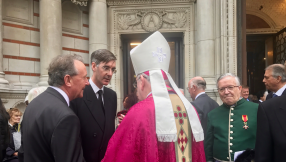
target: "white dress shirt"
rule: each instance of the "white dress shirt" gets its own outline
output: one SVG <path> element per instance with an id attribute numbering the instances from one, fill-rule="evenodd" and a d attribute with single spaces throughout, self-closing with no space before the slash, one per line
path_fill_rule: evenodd
<path id="1" fill-rule="evenodd" d="M 195 98 L 196 101 L 196 98 L 203 94 L 205 94 L 205 92 L 202 92 L 198 94 Z"/>
<path id="2" fill-rule="evenodd" d="M 102 95 L 105 93 L 104 92 L 104 86 L 100 89 L 99 89 L 91 79 L 89 79 L 89 82 L 93 90 L 96 95 L 97 99 L 99 96 L 97 92 L 99 92 L 97 91 L 102 90 Z M 104 105 L 104 100 L 103 96 L 102 97 L 102 101 Z"/>
<path id="3" fill-rule="evenodd" d="M 66 100 L 68 107 L 69 105 L 70 101 L 69 103 L 69 98 L 65 92 L 59 88 L 58 87 L 50 86 L 52 88 L 59 92 L 64 98 Z"/>
<path id="4" fill-rule="evenodd" d="M 276 92 L 272 94 L 276 94 L 277 96 L 281 96 L 284 91 L 286 88 L 286 84 Z"/>

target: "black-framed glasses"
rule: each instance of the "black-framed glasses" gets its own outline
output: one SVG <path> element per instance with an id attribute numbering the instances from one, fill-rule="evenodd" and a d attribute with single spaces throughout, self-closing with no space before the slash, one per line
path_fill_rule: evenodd
<path id="1" fill-rule="evenodd" d="M 219 88 L 218 87 L 218 91 L 221 93 L 225 92 L 226 88 L 228 91 L 233 91 L 235 87 L 240 87 L 238 86 L 227 86 L 229 87 Z"/>

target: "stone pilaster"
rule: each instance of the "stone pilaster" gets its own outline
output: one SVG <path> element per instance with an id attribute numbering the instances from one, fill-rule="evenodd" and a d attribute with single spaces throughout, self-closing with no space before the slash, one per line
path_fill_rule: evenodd
<path id="1" fill-rule="evenodd" d="M 2 34 L 3 36 L 2 31 L 3 31 L 2 26 L 2 0 L 0 0 L 0 22 L 1 26 L 0 29 L 1 27 L 0 34 L 0 89 L 8 89 L 9 87 L 9 83 L 6 79 L 5 81 L 5 75 L 3 71 L 3 41 Z"/>
<path id="2" fill-rule="evenodd" d="M 215 56 L 214 25 L 215 27 L 214 20 L 214 0 L 198 0 L 197 3 L 196 27 L 197 32 L 196 33 L 196 75 L 204 77 L 207 83 L 207 89 L 211 90 L 216 88 L 215 85 Z"/>
<path id="3" fill-rule="evenodd" d="M 53 58 L 61 54 L 62 54 L 62 13 L 61 0 L 41 0 L 40 3 L 40 50 L 41 70 L 41 74 L 40 79 L 39 86 L 46 86 L 49 84 L 47 83 L 48 77 L 48 72 L 47 67 L 48 69 L 49 64 Z"/>
<path id="4" fill-rule="evenodd" d="M 101 49 L 107 49 L 107 7 L 106 0 L 90 0 L 89 17 L 89 52 L 90 54 L 96 50 Z M 91 68 L 90 67 L 90 77 L 92 74 Z"/>

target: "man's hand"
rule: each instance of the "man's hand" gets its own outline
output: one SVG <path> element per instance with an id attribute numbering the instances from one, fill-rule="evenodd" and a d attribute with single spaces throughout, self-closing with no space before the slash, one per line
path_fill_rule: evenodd
<path id="1" fill-rule="evenodd" d="M 18 156 L 18 152 L 14 152 L 13 154 L 14 156 Z"/>
<path id="2" fill-rule="evenodd" d="M 126 116 L 122 114 L 119 114 L 121 115 L 117 117 L 118 119 L 119 124 L 116 126 L 119 126 L 124 118 Z"/>

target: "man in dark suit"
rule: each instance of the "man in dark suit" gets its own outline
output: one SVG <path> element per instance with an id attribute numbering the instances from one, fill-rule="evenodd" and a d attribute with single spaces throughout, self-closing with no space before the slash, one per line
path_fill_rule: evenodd
<path id="1" fill-rule="evenodd" d="M 206 81 L 201 77 L 198 76 L 191 79 L 188 84 L 188 88 L 187 88 L 190 94 L 193 101 L 192 104 L 198 112 L 202 126 L 204 131 L 204 135 L 206 136 L 207 126 L 207 116 L 210 111 L 219 106 L 216 101 L 215 101 L 208 96 L 205 92 L 206 86 Z"/>
<path id="2" fill-rule="evenodd" d="M 89 81 L 90 85 L 85 87 L 84 91 L 83 98 L 75 100 L 71 102 L 71 107 L 80 119 L 81 127 L 81 134 L 83 151 L 84 157 L 87 162 L 100 162 L 103 158 L 105 154 L 109 140 L 112 136 L 115 130 L 115 121 L 117 106 L 117 97 L 115 92 L 104 86 L 108 85 L 113 75 L 116 71 L 116 58 L 113 53 L 105 49 L 101 49 L 96 51 L 91 54 L 91 65 L 93 73 Z"/>
<path id="3" fill-rule="evenodd" d="M 272 91 L 267 95 L 266 100 L 279 96 L 284 95 L 286 95 L 286 75 L 285 66 L 281 64 L 275 64 L 268 66 L 265 70 L 265 72 L 263 81 L 265 84 L 267 90 Z"/>
<path id="4" fill-rule="evenodd" d="M 84 162 L 80 136 L 80 121 L 73 111 L 69 107 L 69 101 L 83 96 L 83 90 L 88 83 L 86 68 L 81 57 L 77 55 L 60 55 L 53 59 L 49 66 L 48 71 L 49 78 L 48 83 L 50 87 L 36 98 L 28 105 L 24 114 L 22 125 L 22 142 L 20 154 L 24 152 L 24 159 L 19 159 L 20 161 L 31 162 Z"/>
<path id="5" fill-rule="evenodd" d="M 256 145 L 255 148 L 255 161 L 260 162 L 280 162 L 285 161 L 286 157 L 286 124 L 285 126 L 286 120 L 286 95 L 282 95 L 282 96 L 274 98 L 270 100 L 260 103 L 258 110 L 257 121 Z"/>

